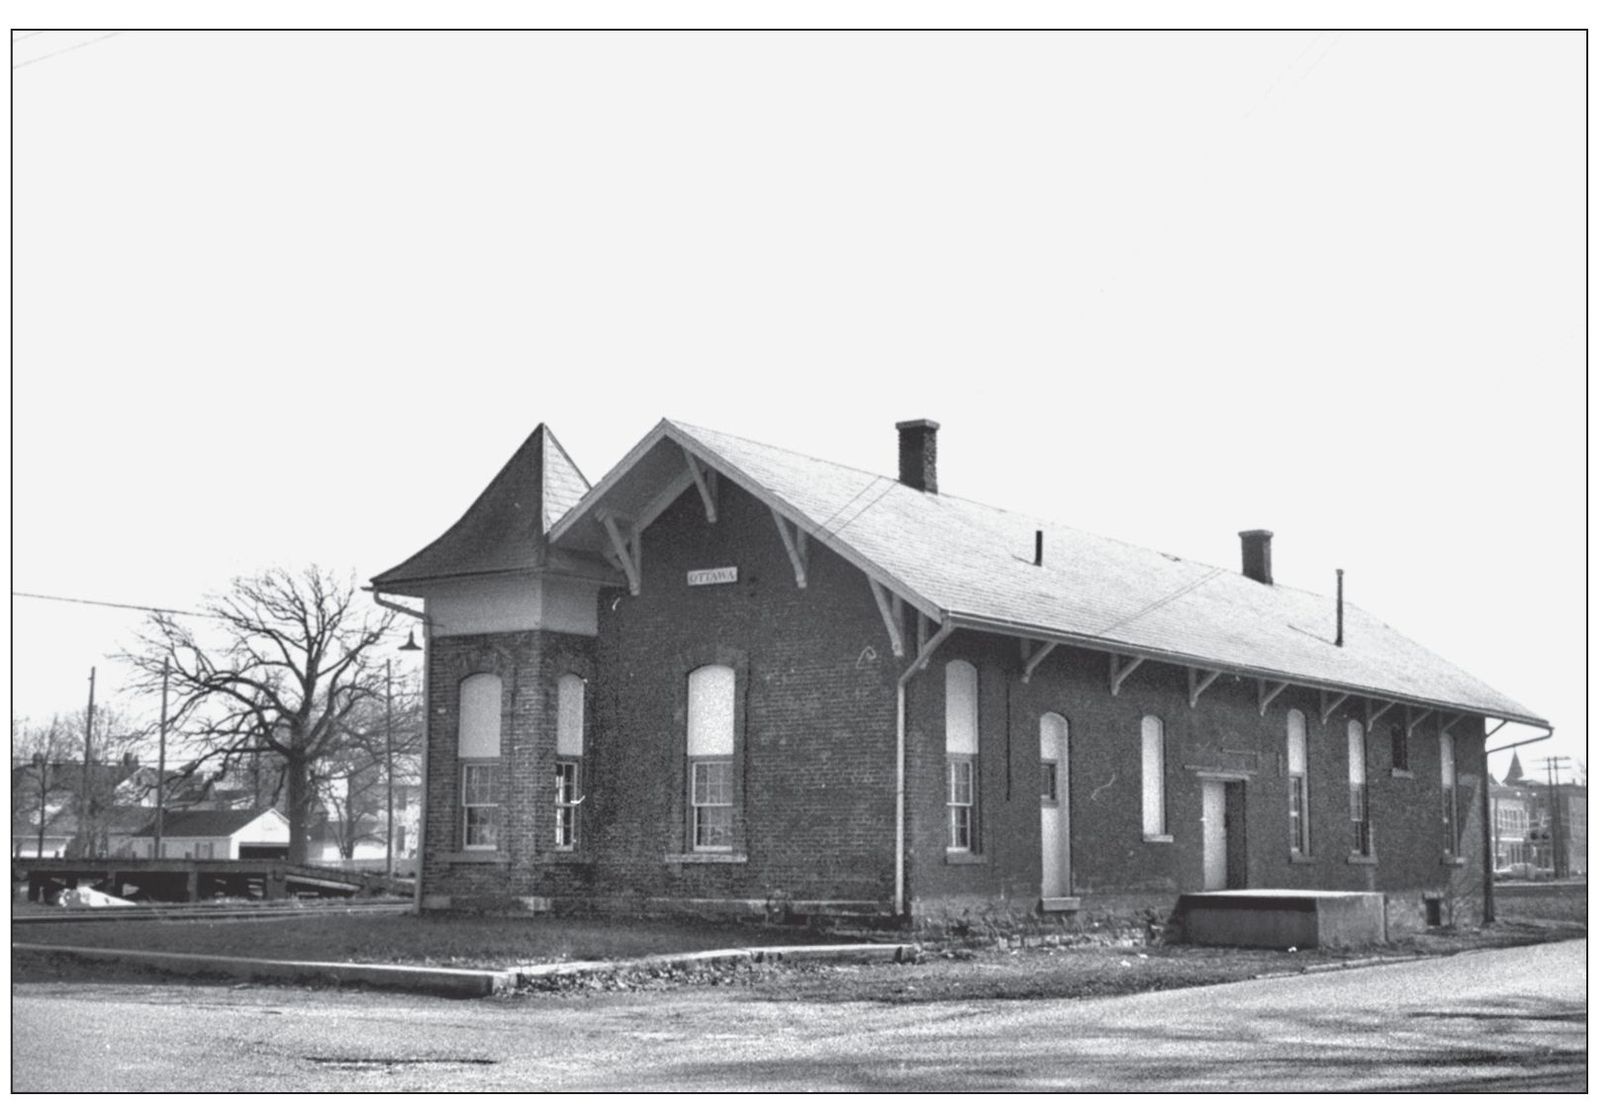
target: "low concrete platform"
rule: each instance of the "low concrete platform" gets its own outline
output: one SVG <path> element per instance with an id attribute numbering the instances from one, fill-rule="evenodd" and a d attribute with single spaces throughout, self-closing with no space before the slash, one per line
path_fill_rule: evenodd
<path id="1" fill-rule="evenodd" d="M 1189 944 L 1273 948 L 1346 948 L 1385 943 L 1385 896 L 1375 892 L 1326 891 L 1303 889 L 1249 889 L 1181 895 L 1176 908 L 1184 941 Z"/>
<path id="2" fill-rule="evenodd" d="M 451 997 L 482 997 L 512 990 L 517 978 L 511 971 L 454 969 L 440 967 L 270 960 L 264 959 L 51 945 L 12 943 L 13 953 L 63 957 L 88 962 L 110 962 L 133 965 L 168 973 L 281 981 L 331 983 L 359 983 L 381 988 L 435 994 Z"/>

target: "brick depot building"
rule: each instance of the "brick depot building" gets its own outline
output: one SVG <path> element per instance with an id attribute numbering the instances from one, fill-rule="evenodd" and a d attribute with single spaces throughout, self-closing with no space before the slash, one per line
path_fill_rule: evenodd
<path id="1" fill-rule="evenodd" d="M 938 493 L 935 423 L 899 423 L 899 480 L 672 421 L 662 421 L 593 487 L 541 424 L 459 521 L 429 547 L 373 580 L 375 593 L 424 599 L 429 730 L 420 895 L 423 909 L 571 908 L 875 915 L 930 919 L 997 913 L 1167 911 L 1177 893 L 1244 886 L 1385 891 L 1392 922 L 1475 917 L 1486 871 L 1485 720 L 1548 724 L 1356 607 L 1272 582 L 1269 532 L 1244 531 L 1239 574 Z"/>

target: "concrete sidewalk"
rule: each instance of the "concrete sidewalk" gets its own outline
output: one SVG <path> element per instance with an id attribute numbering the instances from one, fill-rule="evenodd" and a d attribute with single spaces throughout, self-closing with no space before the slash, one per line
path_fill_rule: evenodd
<path id="1" fill-rule="evenodd" d="M 862 963 L 910 962 L 916 954 L 915 945 L 874 943 L 807 946 L 771 946 L 661 955 L 632 959 L 604 961 L 572 961 L 524 965 L 503 969 L 459 969 L 425 966 L 293 961 L 13 942 L 13 954 L 52 956 L 85 962 L 109 962 L 127 964 L 175 974 L 217 976 L 243 979 L 322 983 L 358 983 L 381 988 L 458 997 L 482 997 L 509 992 L 525 984 L 630 971 L 681 970 L 745 963 L 804 961 Z"/>

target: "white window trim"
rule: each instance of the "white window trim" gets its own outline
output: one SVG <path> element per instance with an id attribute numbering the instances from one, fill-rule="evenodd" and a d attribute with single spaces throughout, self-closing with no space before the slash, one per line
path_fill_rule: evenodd
<path id="1" fill-rule="evenodd" d="M 470 768 L 496 768 L 502 761 L 490 758 L 467 759 L 460 760 L 459 799 L 460 812 L 459 823 L 461 848 L 466 852 L 496 852 L 498 848 L 497 836 L 502 821 L 495 813 L 494 824 L 494 841 L 490 844 L 471 844 L 469 840 L 469 811 L 473 809 L 498 811 L 501 805 L 497 802 L 472 804 L 467 801 L 468 791 L 467 778 Z"/>
<path id="2" fill-rule="evenodd" d="M 579 756 L 561 756 L 556 759 L 556 783 L 554 799 L 555 813 L 555 830 L 554 849 L 561 852 L 576 852 L 580 838 L 578 809 L 582 800 L 580 793 L 581 776 L 580 771 L 581 765 Z M 571 769 L 571 793 L 576 797 L 569 800 L 564 799 L 560 781 L 565 768 Z M 560 830 L 564 814 L 569 814 L 570 842 L 565 844 L 560 841 Z"/>
<path id="3" fill-rule="evenodd" d="M 734 853 L 737 834 L 737 816 L 736 787 L 733 756 L 702 756 L 689 756 L 689 843 L 691 851 L 697 853 Z M 698 799 L 696 781 L 699 768 L 707 765 L 722 765 L 728 768 L 728 787 L 729 801 L 725 803 L 702 802 Z M 701 809 L 724 810 L 729 811 L 729 844 L 723 845 L 699 844 L 700 814 Z"/>
<path id="4" fill-rule="evenodd" d="M 1309 747 L 1308 718 L 1303 712 L 1295 709 L 1288 712 L 1287 758 L 1288 762 L 1288 813 L 1290 844 L 1290 854 L 1297 857 L 1309 857 L 1313 855 L 1313 846 L 1311 829 L 1308 760 Z M 1293 721 L 1296 717 L 1299 723 L 1298 736 L 1303 751 L 1304 763 L 1302 770 L 1295 771 L 1292 763 L 1293 733 Z M 1299 780 L 1298 801 L 1299 842 L 1295 843 L 1292 839 L 1294 813 L 1293 806 L 1293 780 Z"/>
<path id="5" fill-rule="evenodd" d="M 947 758 L 946 780 L 947 836 L 947 853 L 958 855 L 979 853 L 980 834 L 978 813 L 979 803 L 979 791 L 976 755 L 962 754 L 949 754 Z M 965 803 L 955 802 L 954 797 L 953 772 L 958 767 L 968 768 L 969 801 Z M 955 811 L 967 811 L 968 840 L 962 845 L 954 844 L 956 824 L 953 817 Z"/>
<path id="6" fill-rule="evenodd" d="M 1143 716 L 1140 725 L 1141 785 L 1141 812 L 1143 841 L 1168 843 L 1173 840 L 1169 832 L 1166 777 L 1167 735 L 1163 719 L 1152 714 Z M 1156 760 L 1156 770 L 1150 786 L 1148 767 L 1150 759 Z M 1149 819 L 1149 813 L 1156 810 L 1156 824 Z"/>

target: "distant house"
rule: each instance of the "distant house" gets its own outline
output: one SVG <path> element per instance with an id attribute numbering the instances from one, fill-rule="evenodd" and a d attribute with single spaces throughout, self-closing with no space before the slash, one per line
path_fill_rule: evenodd
<path id="1" fill-rule="evenodd" d="M 283 858 L 289 854 L 290 834 L 288 819 L 276 809 L 260 810 L 193 810 L 166 812 L 163 824 L 162 857 L 172 859 L 246 859 Z M 155 818 L 150 818 L 130 840 L 130 855 L 136 858 L 152 858 L 156 828 Z"/>
<path id="2" fill-rule="evenodd" d="M 60 857 L 80 848 L 74 841 L 80 835 L 79 820 L 83 812 L 79 796 L 87 780 L 82 761 L 53 761 L 42 763 L 23 761 L 12 764 L 12 857 Z M 91 853 L 104 852 L 107 837 L 116 833 L 117 813 L 130 805 L 124 798 L 125 785 L 140 769 L 132 757 L 109 763 L 91 762 L 87 779 L 91 801 L 89 822 L 93 839 L 87 847 Z"/>

